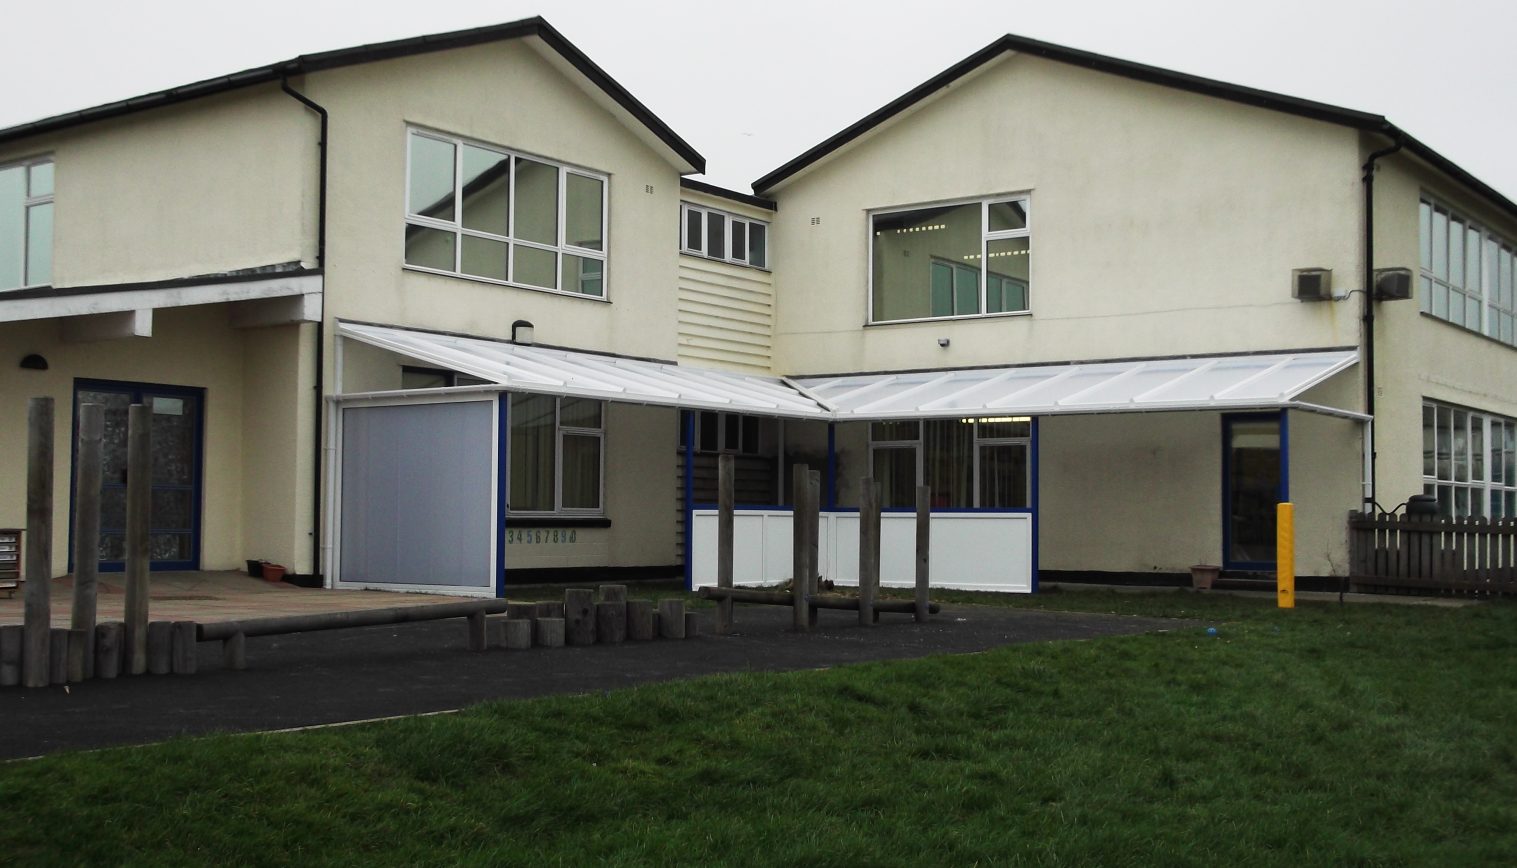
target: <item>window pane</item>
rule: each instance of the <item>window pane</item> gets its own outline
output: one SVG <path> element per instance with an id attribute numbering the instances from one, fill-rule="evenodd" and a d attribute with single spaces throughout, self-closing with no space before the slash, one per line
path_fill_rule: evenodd
<path id="1" fill-rule="evenodd" d="M 1449 303 L 1449 292 L 1446 286 L 1440 283 L 1435 283 L 1433 290 L 1432 312 L 1434 316 L 1446 319 L 1448 318 Z"/>
<path id="2" fill-rule="evenodd" d="M 1419 210 L 1419 234 L 1420 264 L 1422 269 L 1431 269 L 1431 206 L 1425 201 L 1420 203 Z"/>
<path id="3" fill-rule="evenodd" d="M 742 453 L 747 454 L 759 454 L 759 418 L 754 416 L 743 416 L 742 421 Z"/>
<path id="4" fill-rule="evenodd" d="M 871 439 L 876 442 L 889 441 L 916 440 L 919 436 L 919 423 L 915 421 L 883 421 L 871 423 Z"/>
<path id="5" fill-rule="evenodd" d="M 555 467 L 555 400 L 552 396 L 512 394 L 509 414 L 510 440 L 510 510 L 547 511 L 554 509 L 553 486 Z"/>
<path id="6" fill-rule="evenodd" d="M 746 261 L 747 239 L 747 224 L 742 221 L 733 219 L 731 223 L 731 251 L 730 258 Z"/>
<path id="7" fill-rule="evenodd" d="M 1465 325 L 1465 300 L 1463 294 L 1451 288 L 1448 292 L 1448 320 L 1458 325 Z"/>
<path id="8" fill-rule="evenodd" d="M 698 451 L 705 452 L 717 452 L 719 447 L 719 413 L 712 411 L 702 411 L 699 416 Z"/>
<path id="9" fill-rule="evenodd" d="M 723 440 L 722 447 L 724 451 L 738 451 L 740 446 L 741 428 L 741 417 L 734 414 L 728 414 L 723 417 Z"/>
<path id="10" fill-rule="evenodd" d="M 956 420 L 935 420 L 923 422 L 923 447 L 924 483 L 932 487 L 932 503 L 934 507 L 960 508 L 973 506 L 973 425 Z"/>
<path id="11" fill-rule="evenodd" d="M 930 317 L 950 316 L 953 314 L 953 266 L 945 262 L 931 262 L 930 267 Z M 878 309 L 875 318 L 879 318 Z"/>
<path id="12" fill-rule="evenodd" d="M 1027 223 L 1026 202 L 1019 200 L 992 203 L 988 206 L 989 214 L 989 224 L 988 231 L 993 232 L 1026 229 Z"/>
<path id="13" fill-rule="evenodd" d="M 1463 255 L 1465 247 L 1465 227 L 1463 221 L 1454 217 L 1450 222 L 1449 245 L 1449 279 L 1451 284 L 1456 287 L 1464 287 Z"/>
<path id="14" fill-rule="evenodd" d="M 1463 487 L 1456 487 L 1454 490 L 1454 517 L 1459 518 L 1468 517 L 1470 508 L 1469 501 L 1470 489 Z"/>
<path id="15" fill-rule="evenodd" d="M 1502 445 L 1503 455 L 1503 484 L 1507 486 L 1517 485 L 1517 426 L 1508 423 L 1504 428 Z"/>
<path id="16" fill-rule="evenodd" d="M 704 250 L 703 241 L 703 213 L 693 208 L 687 208 L 685 212 L 685 248 L 699 253 Z"/>
<path id="17" fill-rule="evenodd" d="M 956 265 L 953 270 L 954 296 L 954 314 L 965 315 L 978 313 L 980 308 L 979 289 L 979 269 Z"/>
<path id="18" fill-rule="evenodd" d="M 454 187 L 455 151 L 452 143 L 412 133 L 410 138 L 411 144 L 409 190 L 409 213 L 450 221 L 454 220 Z"/>
<path id="19" fill-rule="evenodd" d="M 1447 280 L 1448 276 L 1448 215 L 1440 209 L 1435 209 L 1433 218 L 1432 255 L 1432 269 L 1435 276 L 1440 279 Z"/>
<path id="20" fill-rule="evenodd" d="M 1453 415 L 1452 436 L 1452 453 L 1454 474 L 1453 480 L 1457 482 L 1469 482 L 1468 450 L 1469 445 L 1468 434 L 1468 414 L 1463 411 L 1454 411 Z"/>
<path id="21" fill-rule="evenodd" d="M 873 321 L 884 321 L 944 315 L 933 311 L 940 303 L 933 283 L 940 279 L 931 266 L 935 263 L 979 270 L 981 250 L 981 203 L 919 209 L 911 211 L 876 215 L 872 218 L 872 287 Z"/>
<path id="22" fill-rule="evenodd" d="M 1424 405 L 1423 410 L 1423 475 L 1429 477 L 1436 477 L 1436 434 L 1435 411 L 1433 407 Z"/>
<path id="23" fill-rule="evenodd" d="M 31 285 L 49 284 L 51 280 L 52 239 L 53 235 L 53 203 L 45 203 L 28 208 L 27 251 L 27 273 L 26 284 Z"/>
<path id="24" fill-rule="evenodd" d="M 558 169 L 554 166 L 519 157 L 516 160 L 516 188 L 515 233 L 513 237 L 550 245 L 558 245 Z M 529 281 L 518 277 L 516 281 L 551 286 L 551 275 L 548 283 Z"/>
<path id="25" fill-rule="evenodd" d="M 405 232 L 405 260 L 407 264 L 429 268 L 451 271 L 455 268 L 454 247 L 456 236 L 453 232 L 414 225 L 407 225 Z"/>
<path id="26" fill-rule="evenodd" d="M 1466 231 L 1465 272 L 1465 282 L 1472 295 L 1482 296 L 1481 265 L 1481 234 L 1472 227 Z"/>
<path id="27" fill-rule="evenodd" d="M 547 288 L 556 288 L 557 266 L 557 253 L 520 245 L 513 245 L 514 255 L 513 282 Z"/>
<path id="28" fill-rule="evenodd" d="M 29 170 L 30 177 L 29 186 L 29 195 L 34 198 L 53 195 L 54 189 L 54 164 L 49 161 L 32 165 Z"/>
<path id="29" fill-rule="evenodd" d="M 1229 426 L 1229 444 L 1228 513 L 1230 548 L 1227 554 L 1230 560 L 1240 562 L 1267 563 L 1276 561 L 1276 507 L 1279 499 L 1280 473 L 1280 442 L 1278 421 L 1271 420 L 1254 422 L 1236 421 Z"/>
<path id="30" fill-rule="evenodd" d="M 503 242 L 463 235 L 461 255 L 461 273 L 501 280 L 507 280 L 507 262 L 509 254 L 509 245 Z"/>
<path id="31" fill-rule="evenodd" d="M 601 469 L 601 438 L 597 436 L 576 435 L 564 434 L 563 439 L 563 485 L 562 506 L 567 509 L 598 509 L 600 505 Z"/>
<path id="32" fill-rule="evenodd" d="M 761 223 L 750 224 L 749 235 L 749 264 L 755 267 L 763 268 L 767 267 L 767 258 L 766 243 L 767 227 Z"/>
<path id="33" fill-rule="evenodd" d="M 1452 458 L 1452 409 L 1440 406 L 1437 410 L 1438 420 L 1437 443 L 1438 456 L 1437 479 L 1446 481 L 1453 479 Z"/>
<path id="34" fill-rule="evenodd" d="M 1021 444 L 995 444 L 980 446 L 979 489 L 979 506 L 983 508 L 1025 508 L 1028 504 L 1028 446 Z"/>
<path id="35" fill-rule="evenodd" d="M 603 181 L 570 172 L 566 177 L 566 230 L 565 244 L 598 251 L 604 249 L 603 228 Z"/>
<path id="36" fill-rule="evenodd" d="M 1471 416 L 1471 478 L 1476 481 L 1482 481 L 1486 480 L 1485 471 L 1485 451 L 1484 418 L 1477 416 Z"/>
<path id="37" fill-rule="evenodd" d="M 1468 327 L 1477 330 L 1482 330 L 1482 305 L 1480 300 L 1477 296 L 1472 294 L 1466 297 L 1465 302 L 1465 322 Z"/>
<path id="38" fill-rule="evenodd" d="M 882 508 L 913 507 L 916 501 L 916 449 L 912 447 L 896 447 L 892 448 L 877 448 L 873 450 L 872 469 Z"/>
<path id="39" fill-rule="evenodd" d="M 402 369 L 401 389 L 420 389 L 448 387 L 451 383 L 451 375 L 445 371 L 417 369 Z"/>
<path id="40" fill-rule="evenodd" d="M 1003 306 L 998 309 L 992 308 L 987 312 L 1023 311 L 1028 309 L 1029 281 L 1030 238 L 1023 237 L 987 241 L 987 258 L 991 274 L 999 279 L 1002 289 Z"/>
<path id="41" fill-rule="evenodd" d="M 25 197 L 25 175 L 22 167 L 0 170 L 0 289 L 10 289 L 23 285 L 24 233 L 25 210 L 23 204 Z"/>
<path id="42" fill-rule="evenodd" d="M 600 429 L 602 424 L 602 404 L 599 400 L 566 397 L 561 400 L 560 415 L 560 424 L 564 427 Z"/>
<path id="43" fill-rule="evenodd" d="M 567 291 L 579 293 L 599 298 L 604 296 L 604 261 L 570 254 L 563 254 L 563 275 L 562 288 Z"/>
<path id="44" fill-rule="evenodd" d="M 707 255 L 716 258 L 725 258 L 726 254 L 725 238 L 726 230 L 726 221 L 723 215 L 709 212 L 706 216 L 707 229 L 705 250 Z"/>
<path id="45" fill-rule="evenodd" d="M 510 175 L 510 156 L 466 145 L 462 149 L 462 223 L 467 228 L 499 235 L 509 235 Z"/>
<path id="46" fill-rule="evenodd" d="M 1024 421 L 980 422 L 978 428 L 978 436 L 983 439 L 1025 438 L 1030 437 L 1031 420 Z"/>

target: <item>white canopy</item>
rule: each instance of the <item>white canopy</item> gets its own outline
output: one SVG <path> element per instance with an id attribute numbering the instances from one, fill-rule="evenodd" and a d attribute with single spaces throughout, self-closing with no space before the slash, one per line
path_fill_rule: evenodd
<path id="1" fill-rule="evenodd" d="M 381 326 L 341 322 L 337 333 L 438 367 L 465 373 L 508 390 L 822 421 L 1077 414 L 1181 410 L 1300 409 L 1365 420 L 1364 414 L 1297 401 L 1300 394 L 1358 362 L 1357 352 L 1350 350 L 1029 366 L 906 373 L 787 378 L 758 376 L 652 361 Z"/>

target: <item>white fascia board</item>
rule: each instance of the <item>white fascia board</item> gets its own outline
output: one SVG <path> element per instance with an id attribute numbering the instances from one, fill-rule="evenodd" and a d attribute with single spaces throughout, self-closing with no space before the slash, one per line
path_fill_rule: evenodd
<path id="1" fill-rule="evenodd" d="M 104 292 L 23 298 L 8 300 L 0 292 L 0 322 L 11 322 L 211 304 L 322 293 L 323 279 L 319 273 L 286 276 L 272 275 L 265 279 L 224 282 L 209 281 L 205 283 L 171 287 L 118 290 Z"/>

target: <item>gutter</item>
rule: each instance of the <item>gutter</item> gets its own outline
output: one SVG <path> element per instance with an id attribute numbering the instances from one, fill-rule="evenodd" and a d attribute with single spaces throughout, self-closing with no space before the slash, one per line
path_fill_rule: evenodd
<path id="1" fill-rule="evenodd" d="M 1365 205 L 1364 230 L 1364 284 L 1362 306 L 1362 317 L 1365 382 L 1365 412 L 1372 420 L 1375 415 L 1376 381 L 1374 330 L 1375 321 L 1374 272 L 1374 181 L 1378 160 L 1402 150 L 1405 143 L 1403 134 L 1393 126 L 1387 125 L 1389 129 L 1386 133 L 1394 144 L 1371 153 L 1362 167 Z M 1376 495 L 1376 450 L 1374 426 L 1369 424 L 1365 429 L 1368 475 L 1363 505 L 1365 513 L 1379 510 Z"/>
<path id="2" fill-rule="evenodd" d="M 311 574 L 320 577 L 322 569 L 321 556 L 322 533 L 321 529 L 322 499 L 321 470 L 324 456 L 322 439 L 325 407 L 324 398 L 325 284 L 328 184 L 328 148 L 329 114 L 325 108 L 291 87 L 288 81 L 288 74 L 304 72 L 298 64 L 291 64 L 280 81 L 281 90 L 318 115 L 320 120 L 319 155 L 317 265 L 323 272 L 322 312 L 317 322 L 315 338 L 315 377 L 314 390 L 313 441 L 311 539 Z"/>

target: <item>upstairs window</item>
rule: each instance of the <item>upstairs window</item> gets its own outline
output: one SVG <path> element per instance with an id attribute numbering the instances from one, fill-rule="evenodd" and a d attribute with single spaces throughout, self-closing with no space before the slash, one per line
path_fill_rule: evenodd
<path id="1" fill-rule="evenodd" d="M 731 263 L 759 268 L 767 268 L 767 240 L 768 224 L 722 211 L 689 204 L 682 204 L 682 248 L 684 252 Z"/>
<path id="2" fill-rule="evenodd" d="M 1425 197 L 1420 202 L 1419 224 L 1420 268 L 1419 302 L 1423 312 L 1511 345 L 1517 343 L 1514 325 L 1517 317 L 1517 294 L 1514 290 L 1514 246 L 1511 241 L 1493 233 L 1443 205 Z"/>
<path id="3" fill-rule="evenodd" d="M 50 285 L 52 281 L 53 196 L 54 165 L 50 156 L 0 166 L 0 290 Z"/>
<path id="4" fill-rule="evenodd" d="M 876 213 L 870 216 L 871 265 L 870 322 L 890 322 L 1028 312 L 1030 308 L 1030 227 L 1027 197 L 990 199 Z"/>
<path id="5" fill-rule="evenodd" d="M 524 287 L 601 298 L 606 298 L 606 250 L 607 180 L 604 175 L 455 138 L 413 130 L 408 133 L 408 167 L 405 242 L 405 262 L 408 267 Z"/>

